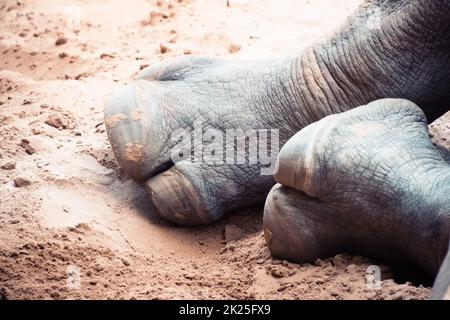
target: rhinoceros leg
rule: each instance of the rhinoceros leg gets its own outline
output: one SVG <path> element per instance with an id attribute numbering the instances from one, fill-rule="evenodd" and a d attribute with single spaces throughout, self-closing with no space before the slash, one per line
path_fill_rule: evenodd
<path id="1" fill-rule="evenodd" d="M 273 177 L 261 174 L 262 161 L 239 163 L 235 161 L 222 162 L 221 151 L 227 147 L 223 142 L 226 130 L 279 130 L 279 146 L 283 144 L 303 127 L 328 115 L 348 110 L 384 97 L 403 98 L 413 101 L 421 106 L 430 121 L 442 114 L 450 103 L 450 32 L 450 3 L 446 1 L 414 0 L 371 0 L 365 2 L 341 29 L 328 39 L 293 56 L 265 61 L 227 61 L 219 59 L 193 58 L 181 58 L 153 65 L 142 73 L 136 81 L 119 90 L 108 98 L 105 107 L 105 122 L 112 148 L 124 172 L 135 180 L 146 183 L 155 208 L 164 218 L 181 225 L 197 225 L 216 221 L 227 212 L 262 202 L 274 183 Z M 196 123 L 200 123 L 199 131 L 209 131 L 204 144 L 218 144 L 215 154 L 216 161 L 206 161 L 197 152 L 204 147 L 197 145 L 191 148 L 186 141 L 184 155 L 193 153 L 195 159 L 175 159 L 171 156 L 177 148 L 176 142 L 181 129 L 195 131 Z"/>
<path id="2" fill-rule="evenodd" d="M 271 191 L 266 201 L 264 220 L 266 240 L 273 255 L 280 258 L 301 262 L 310 262 L 340 253 L 348 253 L 365 255 L 400 265 L 420 267 L 434 278 L 448 250 L 450 227 L 450 166 L 430 141 L 427 123 L 422 111 L 414 104 L 406 100 L 383 99 L 344 113 L 330 116 L 305 128 L 288 141 L 279 154 L 278 168 L 275 179 L 278 183 Z M 448 276 L 448 270 L 442 273 Z"/>

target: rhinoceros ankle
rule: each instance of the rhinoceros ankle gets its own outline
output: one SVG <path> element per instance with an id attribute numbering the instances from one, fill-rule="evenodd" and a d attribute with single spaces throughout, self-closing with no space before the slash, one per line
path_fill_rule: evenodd
<path id="1" fill-rule="evenodd" d="M 315 72 L 305 73 L 305 68 L 301 69 L 319 91 L 324 88 L 328 93 L 320 97 L 329 100 L 340 108 L 346 110 L 362 105 L 374 100 L 386 97 L 406 98 L 422 107 L 430 123 L 445 113 L 450 102 L 450 92 L 447 84 L 450 80 L 450 34 L 446 31 L 450 29 L 450 2 L 446 1 L 401 0 L 399 1 L 372 1 L 362 4 L 343 27 L 329 39 L 312 47 L 310 58 L 303 60 L 314 61 L 321 73 L 319 78 Z M 315 99 L 322 104 L 323 100 Z M 438 37 L 439 43 L 435 42 Z"/>

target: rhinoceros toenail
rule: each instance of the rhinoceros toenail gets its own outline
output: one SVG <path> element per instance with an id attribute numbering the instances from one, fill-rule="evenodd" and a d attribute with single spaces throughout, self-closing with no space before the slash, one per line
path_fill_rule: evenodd
<path id="1" fill-rule="evenodd" d="M 183 225 L 190 225 L 203 224 L 208 222 L 203 210 L 199 205 L 199 199 L 196 191 L 193 185 L 180 173 L 175 169 L 171 169 L 169 172 L 165 172 L 152 178 L 147 181 L 146 185 L 151 197 L 152 202 L 159 215 L 176 224 Z"/>

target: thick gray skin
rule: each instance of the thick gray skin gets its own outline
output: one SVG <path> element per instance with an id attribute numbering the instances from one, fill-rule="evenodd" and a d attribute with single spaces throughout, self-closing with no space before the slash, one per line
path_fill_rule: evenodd
<path id="1" fill-rule="evenodd" d="M 429 137 L 426 119 L 421 109 L 411 102 L 399 99 L 383 99 L 344 113 L 330 116 L 301 130 L 284 145 L 278 157 L 278 171 L 274 178 L 278 183 L 270 192 L 265 204 L 264 225 L 266 240 L 272 254 L 279 258 L 303 263 L 345 252 L 373 257 L 399 265 L 420 267 L 435 278 L 447 252 L 450 236 L 450 165 L 439 150 L 434 147 Z M 449 287 L 450 257 L 442 268 L 432 298 L 443 298 Z"/>
<path id="2" fill-rule="evenodd" d="M 306 50 L 298 56 L 274 61 L 258 62 L 230 62 L 214 59 L 190 58 L 178 59 L 153 66 L 143 72 L 137 81 L 115 93 L 106 101 L 105 118 L 108 133 L 114 152 L 125 173 L 138 181 L 146 182 L 154 205 L 162 216 L 178 225 L 195 225 L 213 222 L 229 211 L 262 202 L 274 183 L 273 178 L 260 175 L 259 165 L 211 165 L 183 161 L 173 164 L 170 158 L 171 137 L 176 129 L 190 127 L 201 116 L 207 124 L 206 128 L 227 129 L 279 129 L 281 145 L 302 128 L 328 115 L 350 109 L 384 97 L 406 98 L 420 105 L 430 121 L 443 114 L 450 103 L 450 32 L 450 2 L 441 0 L 374 0 L 362 5 L 342 29 L 326 42 Z M 368 28 L 366 21 L 374 12 L 381 13 L 381 24 L 378 29 Z"/>

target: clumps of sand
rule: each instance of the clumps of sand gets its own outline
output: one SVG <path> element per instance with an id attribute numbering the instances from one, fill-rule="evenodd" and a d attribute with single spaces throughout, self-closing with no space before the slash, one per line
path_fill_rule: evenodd
<path id="1" fill-rule="evenodd" d="M 224 247 L 223 256 L 234 261 L 238 268 L 242 268 L 242 272 L 252 280 L 247 290 L 249 297 L 259 299 L 368 299 L 375 300 L 392 299 L 396 300 L 409 299 L 426 299 L 429 294 L 429 289 L 422 286 L 417 287 L 408 282 L 400 285 L 394 282 L 393 278 L 394 272 L 390 267 L 363 257 L 354 257 L 346 255 L 339 255 L 329 259 L 318 260 L 313 264 L 305 264 L 301 265 L 272 258 L 265 244 L 263 233 L 257 233 L 245 239 L 229 243 Z M 381 271 L 381 285 L 378 289 L 368 286 L 367 273 L 368 267 L 373 265 L 379 266 Z"/>

